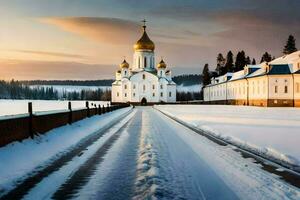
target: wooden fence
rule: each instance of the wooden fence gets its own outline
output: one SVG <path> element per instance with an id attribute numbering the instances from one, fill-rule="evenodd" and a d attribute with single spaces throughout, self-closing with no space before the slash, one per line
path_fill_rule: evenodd
<path id="1" fill-rule="evenodd" d="M 43 134 L 52 129 L 69 124 L 70 124 L 88 117 L 91 117 L 95 115 L 99 115 L 129 106 L 128 104 L 111 105 L 107 104 L 107 106 L 99 106 L 89 107 L 89 102 L 86 102 L 86 107 L 82 109 L 77 109 L 73 110 L 72 107 L 71 102 L 69 102 L 67 110 L 56 112 L 33 113 L 31 101 L 28 105 L 28 113 L 24 115 L 18 115 L 8 118 L 0 119 L 0 147 L 4 146 L 12 142 L 17 141 L 21 141 L 30 137 L 33 138 L 39 134 Z"/>

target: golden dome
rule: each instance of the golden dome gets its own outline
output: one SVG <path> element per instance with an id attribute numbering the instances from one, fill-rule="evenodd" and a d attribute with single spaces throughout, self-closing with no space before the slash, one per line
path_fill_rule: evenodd
<path id="1" fill-rule="evenodd" d="M 166 68 L 167 66 L 165 62 L 162 60 L 164 59 L 162 59 L 157 66 L 157 68 Z"/>
<path id="2" fill-rule="evenodd" d="M 151 40 L 147 34 L 146 30 L 146 26 L 144 24 L 143 29 L 143 34 L 141 38 L 135 43 L 134 48 L 136 50 L 147 50 L 154 51 L 155 47 L 153 40 L 152 42 Z"/>
<path id="3" fill-rule="evenodd" d="M 124 60 L 120 65 L 120 68 L 129 68 L 129 65 L 125 59 Z"/>

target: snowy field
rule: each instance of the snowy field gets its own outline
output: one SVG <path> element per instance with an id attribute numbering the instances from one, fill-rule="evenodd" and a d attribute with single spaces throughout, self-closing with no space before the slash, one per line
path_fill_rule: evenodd
<path id="1" fill-rule="evenodd" d="M 157 108 L 179 119 L 197 127 L 225 140 L 236 144 L 259 153 L 288 163 L 294 165 L 300 165 L 300 150 L 299 146 L 300 136 L 300 108 L 274 108 L 252 107 L 236 106 L 214 105 L 164 105 L 162 106 L 157 106 Z"/>
<path id="2" fill-rule="evenodd" d="M 28 113 L 28 102 L 32 102 L 33 106 L 33 112 L 53 111 L 60 110 L 64 110 L 68 109 L 68 102 L 70 101 L 52 100 L 12 100 L 0 99 L 0 116 L 4 116 L 22 114 Z M 73 109 L 84 108 L 85 106 L 85 102 L 87 101 L 71 101 L 72 103 L 72 107 Z M 90 101 L 90 107 L 92 103 L 98 105 L 105 105 L 105 106 L 110 102 L 100 101 Z"/>
<path id="3" fill-rule="evenodd" d="M 200 92 L 202 87 L 202 85 L 200 85 L 196 84 L 198 85 L 185 86 L 181 85 L 177 85 L 177 91 L 180 92 Z"/>

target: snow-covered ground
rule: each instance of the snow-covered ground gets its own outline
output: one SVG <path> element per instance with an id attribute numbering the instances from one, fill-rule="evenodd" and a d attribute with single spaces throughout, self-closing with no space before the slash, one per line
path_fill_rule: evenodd
<path id="1" fill-rule="evenodd" d="M 68 109 L 68 102 L 70 101 L 52 100 L 12 100 L 0 99 L 0 116 L 23 114 L 28 113 L 28 102 L 32 102 L 33 106 L 33 112 L 51 111 L 60 110 L 64 110 Z M 72 108 L 75 109 L 80 108 L 84 108 L 85 106 L 85 102 L 87 101 L 71 101 L 72 103 Z M 110 102 L 100 101 L 89 101 L 91 107 L 91 104 L 102 105 L 106 106 Z"/>
<path id="2" fill-rule="evenodd" d="M 218 137 L 242 147 L 268 157 L 286 162 L 293 165 L 300 165 L 300 150 L 299 146 L 300 136 L 300 109 L 296 108 L 275 108 L 253 107 L 237 106 L 215 105 L 162 105 L 155 107 L 166 113 Z"/>
<path id="3" fill-rule="evenodd" d="M 177 91 L 180 92 L 200 92 L 202 87 L 202 85 L 198 85 L 199 84 L 195 85 L 186 86 L 182 85 L 177 85 Z"/>
<path id="4" fill-rule="evenodd" d="M 0 151 L 0 157 L 1 161 L 5 158 L 1 169 L 0 178 L 1 186 L 9 188 L 12 178 L 24 174 L 24 166 L 27 170 L 40 163 L 46 163 L 55 153 L 59 159 L 59 153 L 85 136 L 90 135 L 98 128 L 109 121 L 119 121 L 89 146 L 85 147 L 83 151 L 75 154 L 72 159 L 49 174 L 45 175 L 33 185 L 20 186 L 15 192 L 26 190 L 26 192 L 16 197 L 27 199 L 125 199 L 164 199 L 168 200 L 175 199 L 247 199 L 251 200 L 264 199 L 300 199 L 300 189 L 289 184 L 272 174 L 262 169 L 261 165 L 257 163 L 251 158 L 245 158 L 229 146 L 219 145 L 172 120 L 158 111 L 150 107 L 136 107 L 130 114 L 125 113 L 129 108 L 88 119 L 69 126 L 59 128 L 40 139 L 40 143 L 28 141 L 5 147 L 5 151 Z M 119 119 L 115 119 L 118 111 Z M 29 157 L 33 162 L 27 162 Z M 120 112 L 125 114 L 120 117 Z"/>
<path id="5" fill-rule="evenodd" d="M 69 148 L 77 144 L 79 141 L 98 130 L 118 120 L 123 115 L 128 112 L 131 108 L 125 108 L 98 116 L 94 116 L 80 121 L 73 124 L 57 128 L 50 131 L 46 134 L 35 138 L 34 140 L 30 139 L 27 139 L 21 142 L 15 142 L 0 148 L 0 192 L 10 188 L 21 178 L 25 178 L 27 174 L 39 166 L 40 167 L 47 164 L 53 157 L 65 151 Z"/>

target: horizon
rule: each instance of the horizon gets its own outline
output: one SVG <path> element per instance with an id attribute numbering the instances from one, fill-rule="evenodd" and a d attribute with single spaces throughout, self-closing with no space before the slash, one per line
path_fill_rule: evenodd
<path id="1" fill-rule="evenodd" d="M 281 56 L 283 47 L 289 35 L 294 35 L 297 41 L 300 37 L 300 15 L 297 11 L 300 2 L 296 0 L 277 0 L 270 3 L 266 0 L 260 1 L 246 0 L 242 1 L 232 0 L 228 3 L 220 0 L 216 2 L 191 0 L 183 2 L 166 1 L 162 2 L 156 0 L 151 2 L 129 1 L 116 0 L 108 2 L 103 1 L 83 0 L 74 1 L 64 0 L 45 1 L 29 0 L 26 5 L 19 0 L 14 0 L 7 2 L 0 2 L 0 9 L 1 14 L 0 23 L 2 30 L 0 41 L 0 79 L 9 80 L 91 80 L 112 79 L 122 60 L 125 56 L 128 62 L 132 64 L 133 45 L 139 38 L 141 34 L 141 20 L 146 18 L 148 35 L 156 45 L 156 64 L 161 56 L 173 72 L 173 76 L 184 74 L 200 74 L 205 63 L 209 64 L 211 70 L 215 69 L 217 53 L 221 53 L 225 56 L 230 49 L 236 56 L 237 51 L 244 50 L 249 57 L 259 61 L 264 52 L 268 52 L 273 56 L 277 57 Z"/>

